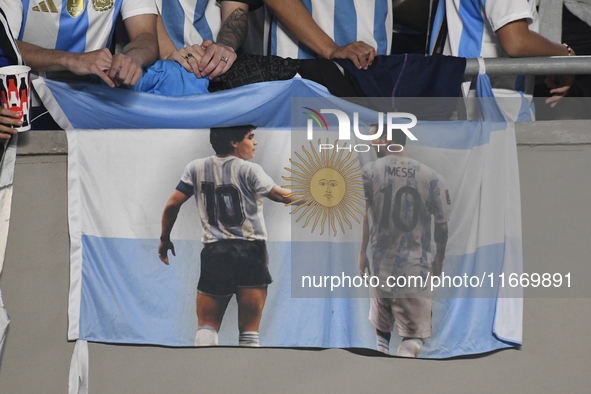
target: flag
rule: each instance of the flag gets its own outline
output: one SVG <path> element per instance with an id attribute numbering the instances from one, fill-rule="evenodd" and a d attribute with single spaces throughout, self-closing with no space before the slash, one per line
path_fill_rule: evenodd
<path id="1" fill-rule="evenodd" d="M 189 202 L 183 205 L 171 236 L 177 250 L 168 267 L 159 260 L 157 252 L 163 208 L 177 184 L 188 162 L 214 154 L 209 142 L 208 126 L 255 123 L 258 145 L 254 159 L 277 184 L 285 186 L 297 154 L 305 158 L 301 145 L 293 144 L 289 126 L 293 107 L 288 97 L 306 94 L 312 97 L 328 96 L 326 90 L 311 82 L 295 80 L 252 85 L 219 94 L 190 97 L 154 97 L 135 92 L 114 93 L 99 87 L 96 93 L 84 86 L 45 81 L 45 85 L 68 123 L 68 212 L 71 242 L 71 277 L 68 338 L 72 340 L 174 346 L 193 346 L 197 324 L 195 308 L 202 231 L 196 206 Z M 503 118 L 493 99 L 481 99 L 484 121 L 420 122 L 412 130 L 418 139 L 408 143 L 408 154 L 446 177 L 452 201 L 449 225 L 449 241 L 443 268 L 451 283 L 448 289 L 434 288 L 433 336 L 427 339 L 420 357 L 445 358 L 521 345 L 522 302 L 519 294 L 499 285 L 503 274 L 519 273 L 522 265 L 520 203 L 514 125 Z M 292 265 L 294 250 L 322 250 L 328 246 L 339 255 L 338 265 L 348 272 L 356 272 L 360 241 L 357 237 L 343 245 L 315 229 L 307 239 L 294 241 L 295 219 L 291 208 L 266 200 L 263 207 L 267 227 L 270 270 L 275 282 L 271 283 L 260 327 L 260 346 L 279 347 L 347 347 L 376 348 L 375 330 L 368 320 L 369 300 L 363 296 L 345 298 L 323 295 L 320 299 L 298 291 L 303 268 Z M 231 301 L 219 334 L 220 345 L 238 345 L 236 303 Z M 465 276 L 478 278 L 485 290 L 471 284 L 458 286 L 451 280 Z M 349 216 L 353 228 L 346 234 L 359 234 L 359 224 Z M 378 114 L 360 109 L 365 119 Z M 373 158 L 359 156 L 360 167 Z"/>

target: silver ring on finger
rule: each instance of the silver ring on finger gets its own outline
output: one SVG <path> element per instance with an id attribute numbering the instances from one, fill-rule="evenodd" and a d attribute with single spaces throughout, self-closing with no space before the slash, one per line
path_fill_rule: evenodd
<path id="1" fill-rule="evenodd" d="M 188 63 L 189 59 L 193 58 L 193 55 L 190 53 L 188 53 L 188 54 L 184 56 L 185 59 Z"/>
<path id="2" fill-rule="evenodd" d="M 222 56 L 220 60 L 226 62 L 227 64 L 228 60 L 228 57 Z"/>

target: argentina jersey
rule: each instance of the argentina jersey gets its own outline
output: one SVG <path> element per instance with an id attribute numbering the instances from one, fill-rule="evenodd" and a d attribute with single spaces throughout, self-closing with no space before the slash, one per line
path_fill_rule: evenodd
<path id="1" fill-rule="evenodd" d="M 442 54 L 468 58 L 487 58 L 508 57 L 500 45 L 496 31 L 511 22 L 524 19 L 527 23 L 530 30 L 535 32 L 539 31 L 539 23 L 535 0 L 441 0 L 438 5 L 429 44 L 430 54 L 434 54 L 440 44 L 444 44 Z M 494 93 L 496 97 L 514 97 L 522 103 L 521 108 L 512 100 L 504 100 L 498 101 L 509 120 L 518 121 L 524 121 L 531 120 L 534 114 L 530 113 L 529 104 L 533 91 L 533 78 L 527 78 L 523 76 L 499 76 L 490 78 Z M 470 82 L 465 82 L 462 88 L 465 97 L 475 95 L 470 90 L 471 86 Z M 444 34 L 447 28 L 447 34 L 444 40 L 439 34 Z M 442 25 L 446 22 L 445 29 Z M 469 115 L 472 110 L 468 109 Z"/>
<path id="2" fill-rule="evenodd" d="M 392 4 L 390 0 L 301 0 L 320 28 L 340 46 L 346 45 L 356 41 L 362 41 L 375 48 L 379 55 L 389 55 L 391 50 L 392 30 L 393 23 L 392 18 Z M 270 29 L 271 41 L 270 54 L 288 58 L 310 59 L 315 57 L 314 53 L 307 47 L 301 43 L 278 22 L 276 18 L 270 17 Z"/>
<path id="3" fill-rule="evenodd" d="M 113 28 L 117 17 L 120 11 L 123 19 L 144 14 L 156 14 L 156 7 L 152 0 L 21 0 L 0 0 L 0 5 L 7 15 L 13 34 L 20 40 L 48 49 L 54 49 L 82 53 L 109 47 L 113 33 Z"/>
<path id="4" fill-rule="evenodd" d="M 388 155 L 364 166 L 362 174 L 365 193 L 368 204 L 368 218 L 372 251 L 371 266 L 372 273 L 386 282 L 388 276 L 403 276 L 418 275 L 425 276 L 430 270 L 429 254 L 432 241 L 431 229 L 432 219 L 436 223 L 446 223 L 449 219 L 449 211 L 451 203 L 448 188 L 443 177 L 424 165 L 413 159 Z"/>
<path id="5" fill-rule="evenodd" d="M 263 216 L 263 197 L 267 195 L 275 185 L 274 181 L 266 174 L 260 165 L 248 162 L 231 155 L 224 157 L 212 156 L 207 158 L 195 160 L 187 165 L 177 189 L 186 195 L 194 195 L 196 200 L 203 228 L 202 243 L 209 243 L 226 239 L 267 240 L 267 234 Z"/>
<path id="6" fill-rule="evenodd" d="M 221 9 L 215 0 L 156 0 L 164 24 L 167 32 L 177 49 L 190 45 L 198 45 L 207 40 L 215 41 L 221 25 Z"/>

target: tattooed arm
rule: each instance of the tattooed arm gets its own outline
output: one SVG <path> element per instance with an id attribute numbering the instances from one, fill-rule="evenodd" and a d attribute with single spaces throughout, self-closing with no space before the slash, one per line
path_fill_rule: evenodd
<path id="1" fill-rule="evenodd" d="M 225 73 L 232 65 L 236 58 L 235 50 L 239 48 L 245 40 L 248 29 L 248 14 L 249 6 L 243 3 L 234 1 L 221 1 L 222 15 L 222 25 L 217 37 L 217 43 L 215 44 L 208 40 L 201 45 L 206 50 L 199 64 L 199 70 L 202 76 L 208 76 L 212 79 L 221 74 Z"/>

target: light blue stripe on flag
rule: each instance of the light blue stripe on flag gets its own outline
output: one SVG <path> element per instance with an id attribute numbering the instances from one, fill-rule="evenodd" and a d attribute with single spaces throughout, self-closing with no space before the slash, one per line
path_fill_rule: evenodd
<path id="1" fill-rule="evenodd" d="M 100 342 L 123 343 L 144 343 L 174 346 L 192 346 L 197 325 L 195 310 L 196 286 L 199 274 L 199 255 L 202 245 L 199 241 L 174 241 L 178 257 L 172 257 L 170 266 L 164 265 L 157 257 L 158 239 L 126 239 L 83 236 L 83 263 L 80 328 L 80 339 Z M 328 347 L 361 347 L 375 349 L 374 329 L 368 319 L 369 299 L 363 298 L 291 298 L 290 242 L 268 242 L 270 270 L 274 280 L 270 287 L 261 325 L 261 346 Z M 421 357 L 451 357 L 464 354 L 480 353 L 517 345 L 496 338 L 493 333 L 496 298 L 452 298 L 435 300 L 433 308 L 433 327 L 438 327 L 423 349 Z M 498 258 L 503 254 L 504 244 L 481 247 L 476 253 L 464 257 L 446 256 L 446 271 L 467 270 L 462 272 L 486 270 L 491 258 Z M 220 335 L 220 345 L 237 345 L 237 312 L 232 303 L 225 315 Z M 318 249 L 318 245 L 310 243 L 309 249 Z M 477 263 L 475 267 L 465 267 Z"/>
<path id="2" fill-rule="evenodd" d="M 125 89 L 113 89 L 95 84 L 72 83 L 44 80 L 44 84 L 50 90 L 55 101 L 44 103 L 51 113 L 63 111 L 72 127 L 85 129 L 116 128 L 138 129 L 147 128 L 183 128 L 187 129 L 221 127 L 239 124 L 251 124 L 261 127 L 289 127 L 291 115 L 291 97 L 321 97 L 332 96 L 324 87 L 308 80 L 296 78 L 291 80 L 258 83 L 216 93 L 171 97 L 133 91 Z"/>

